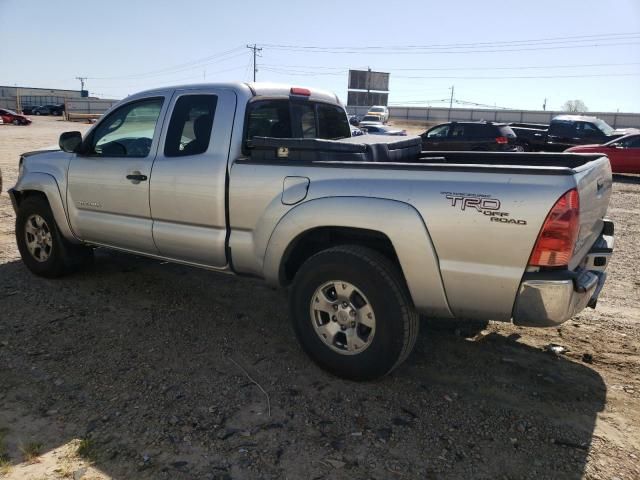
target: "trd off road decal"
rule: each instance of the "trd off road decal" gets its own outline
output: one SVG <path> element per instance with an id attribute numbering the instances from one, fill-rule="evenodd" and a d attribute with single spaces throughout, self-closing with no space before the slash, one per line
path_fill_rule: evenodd
<path id="1" fill-rule="evenodd" d="M 495 222 L 507 224 L 522 225 L 527 225 L 526 220 L 510 218 L 510 213 L 501 211 L 501 204 L 500 200 L 487 194 L 448 192 L 439 192 L 449 200 L 451 206 L 466 211 L 476 212 L 489 218 L 491 222 Z"/>

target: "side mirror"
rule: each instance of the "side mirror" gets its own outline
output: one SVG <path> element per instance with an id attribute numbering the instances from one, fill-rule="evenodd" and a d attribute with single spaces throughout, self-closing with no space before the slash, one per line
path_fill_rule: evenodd
<path id="1" fill-rule="evenodd" d="M 82 142 L 82 137 L 79 131 L 63 132 L 59 138 L 59 145 L 60 149 L 66 152 L 71 153 L 75 153 Z"/>

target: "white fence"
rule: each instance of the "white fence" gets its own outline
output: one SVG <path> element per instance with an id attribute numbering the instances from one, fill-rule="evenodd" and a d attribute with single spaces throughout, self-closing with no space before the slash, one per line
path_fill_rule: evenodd
<path id="1" fill-rule="evenodd" d="M 444 122 L 451 120 L 462 121 L 473 121 L 482 120 L 502 122 L 540 123 L 548 124 L 554 116 L 568 113 L 567 112 L 555 111 L 519 110 L 485 109 L 436 108 L 424 107 L 399 107 L 389 107 L 391 118 L 397 120 L 406 120 Z M 627 128 L 631 127 L 640 128 L 640 113 L 587 112 L 588 115 L 600 118 L 615 128 Z M 348 113 L 362 115 L 367 112 L 368 107 L 359 107 L 347 106 Z"/>

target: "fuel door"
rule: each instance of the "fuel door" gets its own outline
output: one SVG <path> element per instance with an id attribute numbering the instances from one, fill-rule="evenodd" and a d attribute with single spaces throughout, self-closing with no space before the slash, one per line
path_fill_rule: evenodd
<path id="1" fill-rule="evenodd" d="M 286 176 L 283 181 L 283 189 L 281 198 L 281 202 L 285 205 L 293 205 L 302 201 L 306 198 L 310 182 L 309 178 L 296 176 Z"/>

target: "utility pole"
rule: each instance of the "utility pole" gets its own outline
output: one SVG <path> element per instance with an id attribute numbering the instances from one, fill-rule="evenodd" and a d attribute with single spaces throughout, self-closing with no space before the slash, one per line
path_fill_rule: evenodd
<path id="1" fill-rule="evenodd" d="M 86 81 L 88 77 L 81 77 L 79 76 L 74 78 L 78 79 L 81 83 L 81 92 L 85 90 L 84 86 Z"/>
<path id="2" fill-rule="evenodd" d="M 367 102 L 369 106 L 371 106 L 370 91 L 371 77 L 371 73 L 372 71 L 370 67 L 368 67 L 367 76 Z"/>
<path id="3" fill-rule="evenodd" d="M 546 111 L 547 99 L 546 97 L 544 100 L 543 107 L 543 111 Z"/>
<path id="4" fill-rule="evenodd" d="M 454 96 L 454 86 L 453 84 L 450 88 L 451 92 L 449 109 L 448 116 L 448 121 L 452 120 L 451 119 L 451 113 Z"/>
<path id="5" fill-rule="evenodd" d="M 258 48 L 256 44 L 252 45 L 247 45 L 247 48 L 252 50 L 253 52 L 253 80 L 255 83 L 256 79 L 257 66 L 256 61 L 257 53 L 262 51 L 262 48 Z"/>

